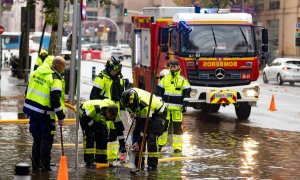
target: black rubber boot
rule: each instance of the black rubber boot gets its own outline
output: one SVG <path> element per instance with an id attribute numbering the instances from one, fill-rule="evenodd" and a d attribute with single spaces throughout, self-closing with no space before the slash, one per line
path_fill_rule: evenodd
<path id="1" fill-rule="evenodd" d="M 38 158 L 34 158 L 30 157 L 30 158 L 32 162 L 32 170 L 35 171 L 39 170 L 41 166 L 40 165 L 40 160 Z"/>
<path id="2" fill-rule="evenodd" d="M 139 157 L 139 153 L 136 153 L 135 161 L 135 165 L 137 169 L 139 169 L 138 165 Z M 141 166 L 141 170 L 145 169 L 144 168 L 144 163 L 145 159 L 146 158 L 142 157 Z"/>
<path id="3" fill-rule="evenodd" d="M 50 167 L 50 160 L 42 160 L 40 161 L 41 165 L 41 169 L 44 171 L 52 171 L 52 169 Z"/>
<path id="4" fill-rule="evenodd" d="M 95 167 L 95 163 L 93 162 L 86 162 L 86 168 L 90 169 L 94 169 Z"/>

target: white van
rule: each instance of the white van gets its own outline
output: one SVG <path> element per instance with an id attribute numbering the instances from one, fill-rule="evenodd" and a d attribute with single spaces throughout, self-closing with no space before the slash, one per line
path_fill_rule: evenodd
<path id="1" fill-rule="evenodd" d="M 117 45 L 117 48 L 121 49 L 122 53 L 125 58 L 127 58 L 131 57 L 132 50 L 131 49 L 129 45 L 127 44 L 121 44 Z"/>

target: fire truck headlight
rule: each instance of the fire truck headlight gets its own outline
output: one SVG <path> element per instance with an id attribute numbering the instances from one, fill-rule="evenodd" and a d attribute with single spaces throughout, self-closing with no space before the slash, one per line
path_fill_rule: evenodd
<path id="1" fill-rule="evenodd" d="M 254 88 L 247 88 L 243 90 L 243 92 L 244 96 L 253 97 L 258 97 L 260 93 L 260 89 L 259 86 L 255 86 Z"/>
<path id="2" fill-rule="evenodd" d="M 196 97 L 197 93 L 197 90 L 196 89 L 192 89 L 190 93 L 191 98 L 198 98 Z"/>

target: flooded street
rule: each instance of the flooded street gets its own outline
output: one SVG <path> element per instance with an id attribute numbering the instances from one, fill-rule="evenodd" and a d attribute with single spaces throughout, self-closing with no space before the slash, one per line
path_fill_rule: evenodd
<path id="1" fill-rule="evenodd" d="M 300 144 L 300 134 L 295 132 L 287 132 L 248 126 L 247 123 L 237 123 L 234 121 L 224 121 L 213 116 L 201 113 L 201 111 L 194 111 L 185 117 L 184 130 L 185 130 L 184 141 L 183 158 L 179 158 L 178 161 L 168 161 L 160 160 L 158 172 L 143 172 L 137 175 L 130 174 L 128 169 L 122 168 L 118 168 L 87 170 L 83 164 L 82 135 L 80 131 L 79 162 L 78 176 L 74 170 L 74 153 L 75 131 L 75 123 L 66 123 L 63 131 L 65 147 L 65 153 L 68 159 L 69 175 L 70 179 L 97 179 L 101 178 L 114 179 L 129 179 L 141 177 L 150 177 L 162 179 L 208 178 L 231 179 L 242 179 L 246 178 L 259 179 L 296 179 L 300 177 L 300 152 L 298 151 Z M 8 179 L 13 177 L 14 165 L 20 162 L 26 162 L 31 164 L 29 157 L 31 153 L 31 145 L 32 139 L 29 133 L 27 124 L 0 124 L 0 167 L 1 177 Z M 56 179 L 58 170 L 59 160 L 61 154 L 59 137 L 57 132 L 52 152 L 52 162 L 57 164 L 51 168 L 54 170 L 48 174 L 42 173 L 32 174 L 32 179 Z M 172 157 L 170 145 L 162 149 L 161 158 Z"/>
<path id="2" fill-rule="evenodd" d="M 220 109 L 218 113 L 207 114 L 189 107 L 184 117 L 184 138 L 183 153 L 181 157 L 174 158 L 170 144 L 163 148 L 161 153 L 157 172 L 142 171 L 136 175 L 130 173 L 128 169 L 123 167 L 90 170 L 85 168 L 83 160 L 82 134 L 79 130 L 79 154 L 78 159 L 79 165 L 77 175 L 75 169 L 75 123 L 65 123 L 63 130 L 65 154 L 67 156 L 69 176 L 70 179 L 192 179 L 208 178 L 219 179 L 300 179 L 300 150 L 300 138 L 299 83 L 292 87 L 288 85 L 282 86 L 261 84 L 261 96 L 257 107 L 253 107 L 249 120 L 244 122 L 236 122 L 236 117 L 233 106 Z M 14 175 L 14 166 L 20 162 L 25 162 L 31 165 L 30 161 L 32 138 L 28 130 L 29 125 L 25 123 L 0 123 L 0 179 L 12 179 Z M 15 79 L 4 75 L 1 84 L 3 97 L 0 102 L 0 120 L 7 120 L 22 119 L 26 118 L 22 112 L 25 87 L 18 81 L 10 83 L 14 86 L 5 86 Z M 52 151 L 52 163 L 55 163 L 50 173 L 31 173 L 31 179 L 57 179 L 61 150 L 58 127 Z M 92 66 L 96 67 L 97 74 L 103 67 L 102 63 L 88 62 L 82 63 L 81 94 L 82 99 L 88 99 L 92 84 L 91 76 Z M 277 111 L 268 111 L 271 94 L 275 94 Z M 124 67 L 124 74 L 132 81 L 131 69 Z M 75 113 L 69 112 L 67 117 L 73 118 Z"/>

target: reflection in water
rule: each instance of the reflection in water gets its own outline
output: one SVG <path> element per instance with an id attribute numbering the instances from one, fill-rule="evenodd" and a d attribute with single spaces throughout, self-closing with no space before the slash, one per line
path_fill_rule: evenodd
<path id="1" fill-rule="evenodd" d="M 192 145 L 190 139 L 191 141 L 191 137 L 192 137 L 188 132 L 184 132 L 183 135 L 183 141 L 184 143 L 183 150 L 182 154 L 185 156 L 189 156 L 193 153 L 192 149 L 196 147 Z"/>
<path id="2" fill-rule="evenodd" d="M 208 116 L 202 113 L 192 113 L 186 117 L 184 125 L 184 133 L 183 156 L 188 156 L 178 161 L 169 161 L 159 162 L 158 172 L 144 172 L 138 175 L 129 174 L 127 169 L 106 169 L 86 170 L 83 160 L 83 151 L 82 146 L 79 146 L 78 153 L 79 169 L 76 175 L 74 168 L 74 144 L 76 128 L 75 123 L 66 123 L 63 128 L 63 133 L 65 148 L 64 150 L 68 160 L 69 176 L 73 179 L 177 179 L 199 179 L 203 178 L 220 179 L 299 179 L 300 175 L 299 171 L 300 167 L 300 134 L 297 132 L 274 131 L 274 130 L 251 127 L 244 123 L 238 123 L 218 117 L 212 115 Z M 25 162 L 31 164 L 29 157 L 31 150 L 32 138 L 28 130 L 28 124 L 0 124 L 0 174 L 2 179 L 12 179 L 14 166 L 19 162 Z M 61 152 L 59 132 L 57 133 L 52 151 L 52 162 L 57 164 L 49 175 L 42 173 L 32 174 L 32 179 L 56 179 Z M 160 157 L 174 157 L 172 147 L 168 143 L 165 155 Z M 79 143 L 82 144 L 82 133 L 80 132 Z M 209 118 L 214 119 L 209 122 Z"/>
<path id="3" fill-rule="evenodd" d="M 257 154 L 258 142 L 257 142 L 253 140 L 249 137 L 243 141 L 243 148 L 245 150 L 241 153 L 243 153 L 245 157 L 242 157 L 241 174 L 246 175 L 247 177 L 251 176 L 251 174 L 253 171 L 257 163 L 256 164 L 256 160 L 254 156 Z"/>

